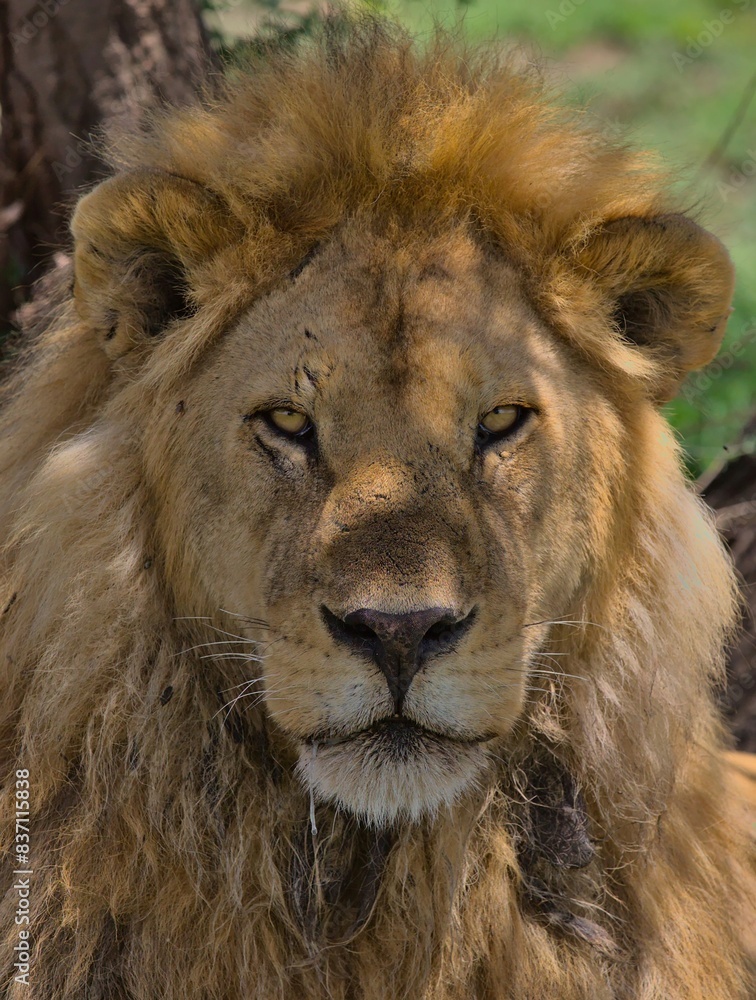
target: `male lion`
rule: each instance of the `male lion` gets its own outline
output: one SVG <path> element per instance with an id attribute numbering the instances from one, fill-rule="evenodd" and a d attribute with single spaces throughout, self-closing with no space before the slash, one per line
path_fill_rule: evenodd
<path id="1" fill-rule="evenodd" d="M 729 312 L 733 269 L 721 244 L 678 210 L 648 162 L 545 101 L 530 73 L 438 43 L 421 53 L 394 28 L 359 22 L 291 51 L 268 54 L 204 105 L 158 116 L 147 130 L 113 146 L 114 176 L 80 200 L 73 219 L 74 273 L 46 290 L 30 357 L 8 386 L 2 426 L 2 750 L 5 844 L 11 859 L 3 910 L 3 996 L 39 1000 L 357 1000 L 735 1000 L 747 990 L 732 913 L 741 848 L 723 789 L 719 723 L 710 692 L 735 609 L 733 572 L 708 517 L 686 483 L 675 442 L 659 410 L 686 374 L 714 357 Z"/>

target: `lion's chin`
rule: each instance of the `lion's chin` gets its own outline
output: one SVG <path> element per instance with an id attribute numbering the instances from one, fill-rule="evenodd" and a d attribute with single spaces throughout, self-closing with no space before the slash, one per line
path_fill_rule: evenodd
<path id="1" fill-rule="evenodd" d="M 465 793 L 480 785 L 490 757 L 477 741 L 463 742 L 432 733 L 412 723 L 389 721 L 343 739 L 309 743 L 301 748 L 297 772 L 306 785 L 318 798 L 335 804 L 376 827 L 384 827 L 399 822 L 415 822 L 435 815 L 442 808 L 452 806 Z"/>

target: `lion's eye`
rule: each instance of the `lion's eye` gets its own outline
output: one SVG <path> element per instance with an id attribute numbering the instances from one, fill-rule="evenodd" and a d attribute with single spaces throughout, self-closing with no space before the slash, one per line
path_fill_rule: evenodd
<path id="1" fill-rule="evenodd" d="M 476 431 L 476 444 L 480 446 L 501 439 L 521 426 L 530 411 L 526 407 L 512 404 L 498 406 L 487 413 L 481 418 Z"/>
<path id="2" fill-rule="evenodd" d="M 264 417 L 275 429 L 290 437 L 303 437 L 314 427 L 308 417 L 303 412 L 285 408 L 279 408 L 264 412 Z"/>
<path id="3" fill-rule="evenodd" d="M 480 422 L 481 429 L 491 433 L 498 434 L 510 429 L 514 425 L 518 418 L 521 407 L 514 405 L 506 405 L 502 406 L 498 406 L 484 416 Z"/>

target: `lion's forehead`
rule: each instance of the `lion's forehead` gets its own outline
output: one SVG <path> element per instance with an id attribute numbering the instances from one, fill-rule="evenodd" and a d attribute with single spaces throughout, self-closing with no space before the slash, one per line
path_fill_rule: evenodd
<path id="1" fill-rule="evenodd" d="M 238 325 L 219 364 L 251 396 L 250 405 L 283 398 L 318 411 L 317 416 L 340 428 L 357 422 L 366 434 L 384 416 L 394 423 L 398 411 L 405 417 L 405 428 L 454 428 L 489 408 L 507 402 L 537 403 L 562 376 L 565 358 L 557 340 L 540 321 L 523 292 L 517 272 L 503 261 L 490 262 L 464 238 L 456 242 L 434 243 L 410 253 L 406 247 L 333 247 L 308 266 L 300 278 L 253 306 Z"/>

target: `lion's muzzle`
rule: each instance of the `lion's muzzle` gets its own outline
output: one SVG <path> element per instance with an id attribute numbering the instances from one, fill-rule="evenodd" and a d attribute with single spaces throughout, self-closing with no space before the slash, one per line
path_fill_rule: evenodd
<path id="1" fill-rule="evenodd" d="M 355 653 L 375 662 L 386 678 L 397 715 L 400 715 L 405 696 L 416 673 L 431 657 L 453 650 L 475 620 L 475 610 L 465 614 L 446 608 L 426 608 L 398 614 L 392 614 L 369 608 L 363 608 L 348 613 L 340 618 L 323 605 L 321 611 L 324 622 L 335 641 Z"/>

